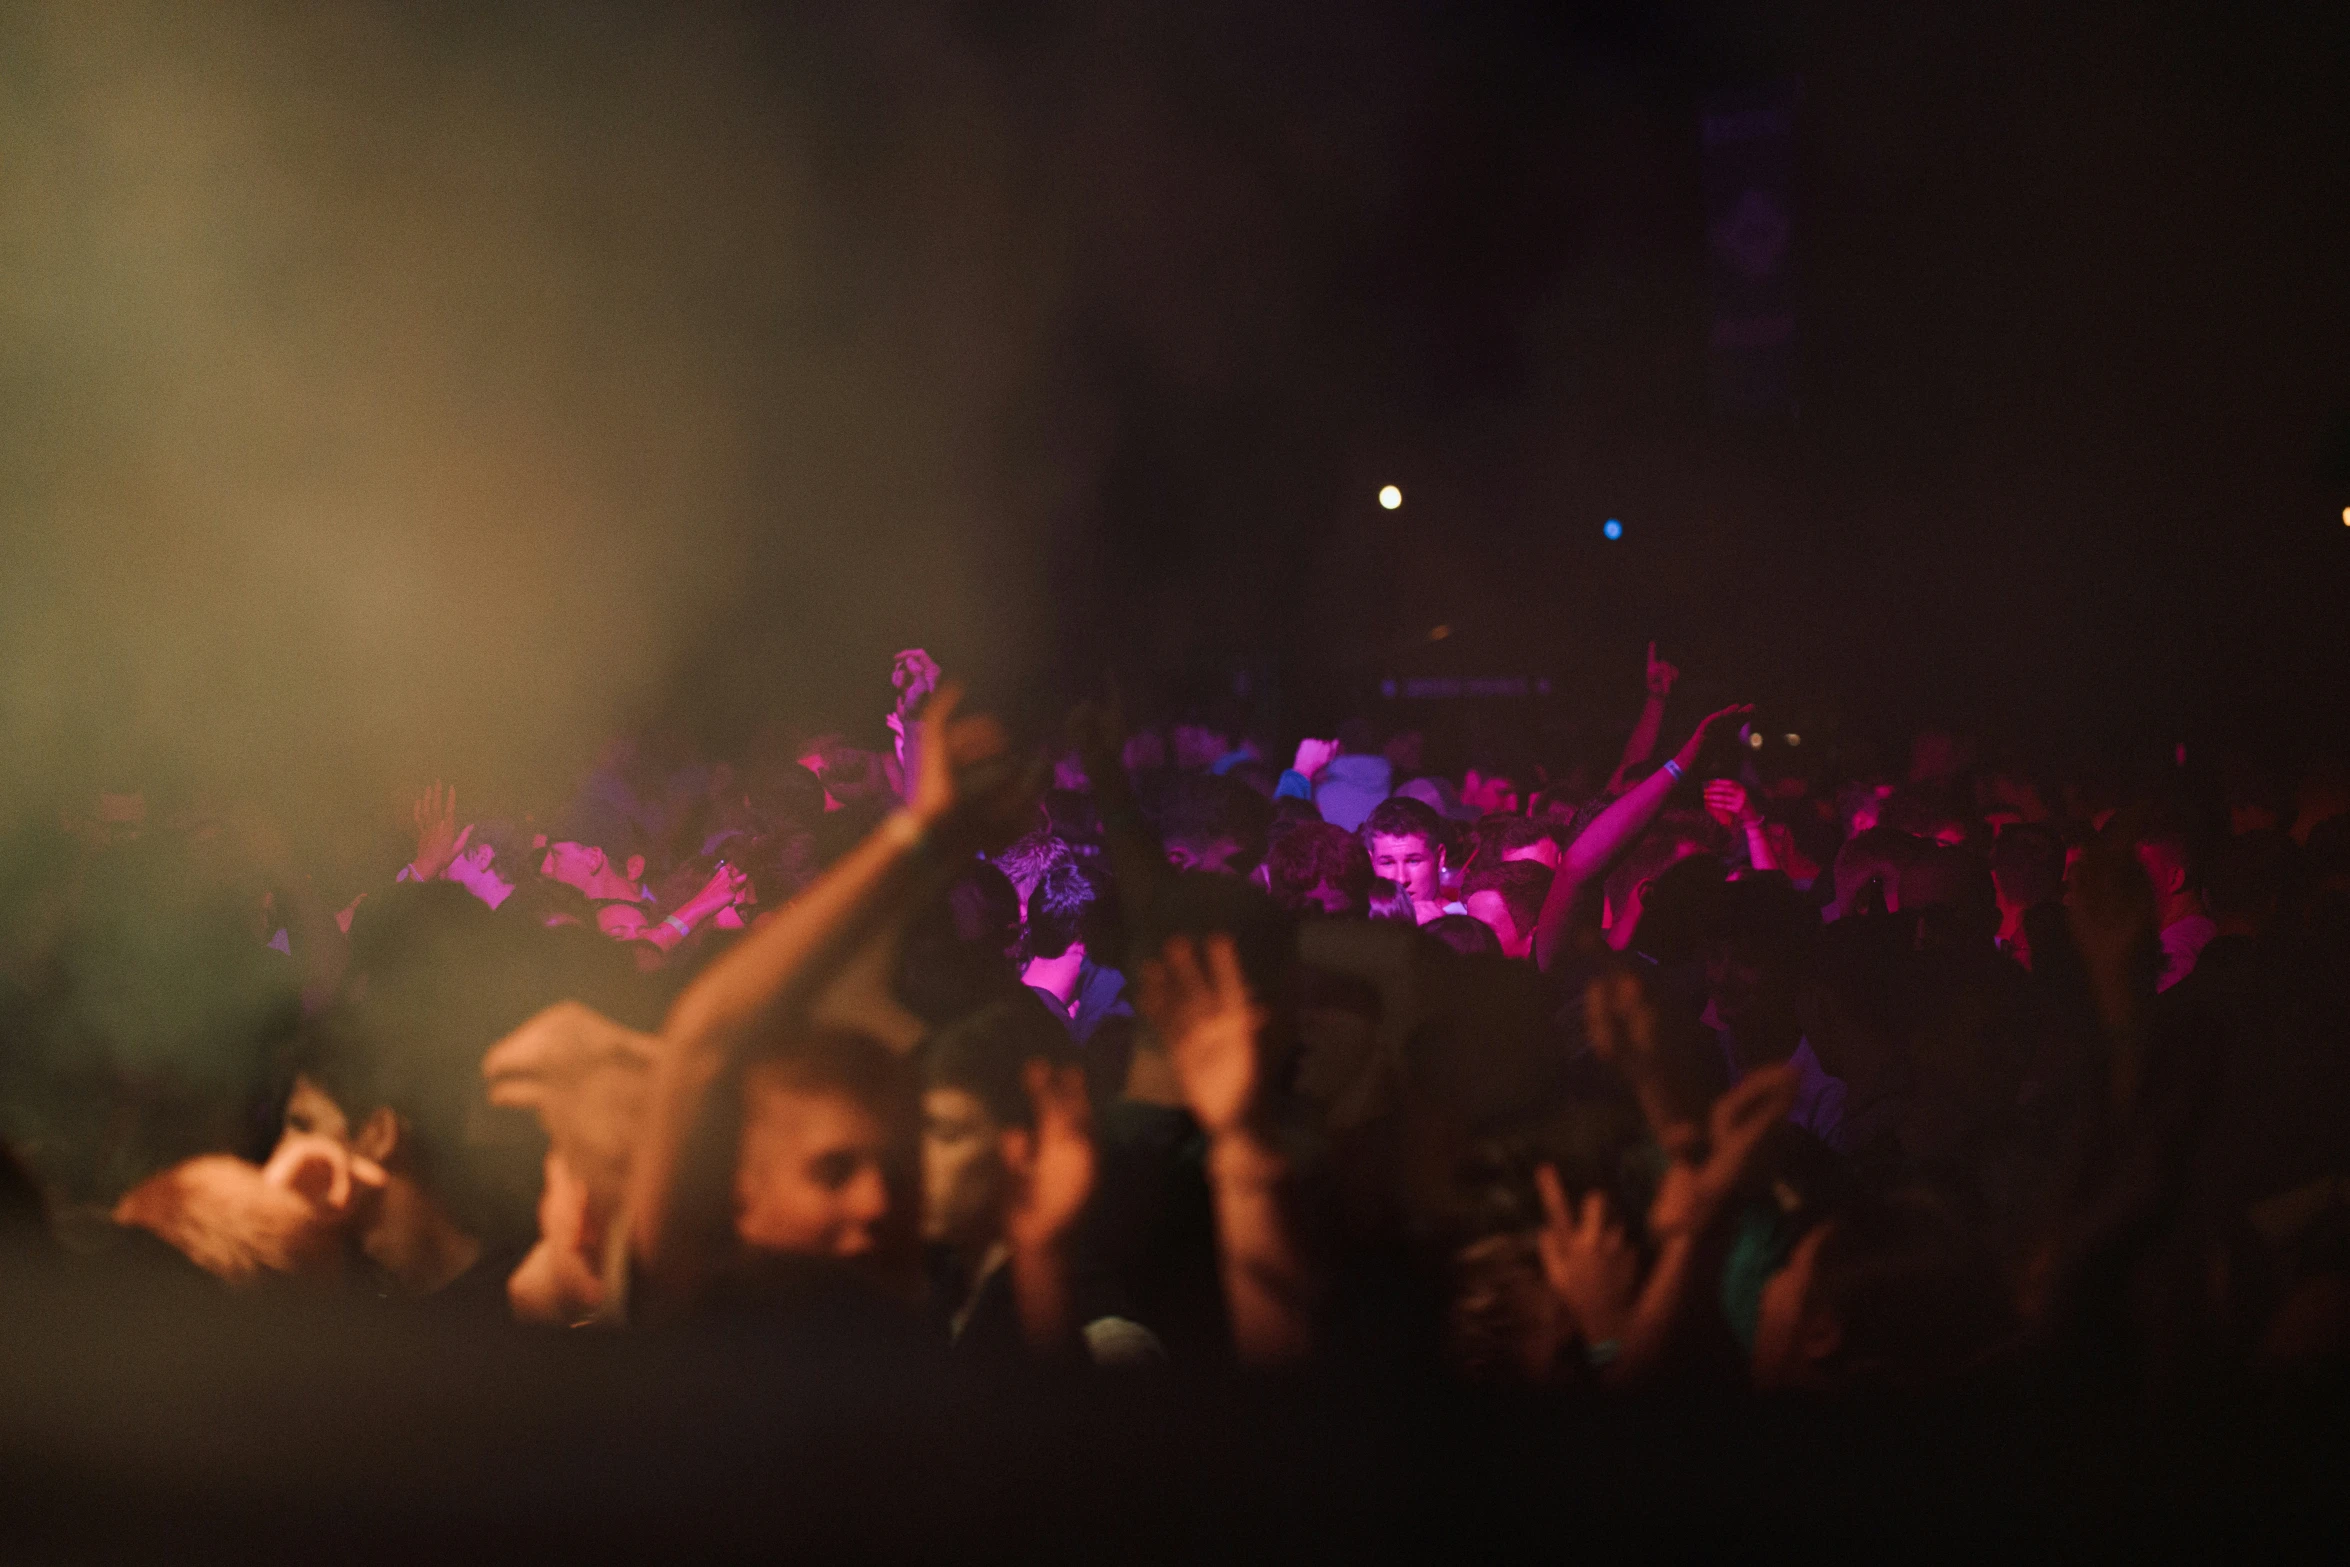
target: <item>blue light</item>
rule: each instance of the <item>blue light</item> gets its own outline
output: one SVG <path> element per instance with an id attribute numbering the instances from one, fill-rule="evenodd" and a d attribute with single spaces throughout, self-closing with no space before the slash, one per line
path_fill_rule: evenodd
<path id="1" fill-rule="evenodd" d="M 1619 519 L 1611 518 L 1604 523 L 1602 531 L 1605 538 L 1611 541 L 1618 540 L 1623 536 L 1623 526 Z"/>

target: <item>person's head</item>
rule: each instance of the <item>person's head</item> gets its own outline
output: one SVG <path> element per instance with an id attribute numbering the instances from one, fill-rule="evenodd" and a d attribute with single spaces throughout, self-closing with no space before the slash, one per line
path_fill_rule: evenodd
<path id="1" fill-rule="evenodd" d="M 2174 824 L 2160 823 L 2138 838 L 2135 850 L 2154 892 L 2158 922 L 2169 924 L 2199 911 L 2201 904 L 2197 857 L 2189 833 Z"/>
<path id="2" fill-rule="evenodd" d="M 1362 915 L 1366 912 L 1373 873 L 1369 857 L 1357 836 L 1331 823 L 1301 823 L 1280 837 L 1265 861 L 1262 878 L 1275 903 L 1290 914 Z"/>
<path id="3" fill-rule="evenodd" d="M 1041 876 L 1028 900 L 1023 952 L 1028 960 L 1052 960 L 1084 952 L 1091 914 L 1100 898 L 1092 871 L 1073 859 L 1053 866 Z"/>
<path id="4" fill-rule="evenodd" d="M 1991 873 L 1980 857 L 1963 848 L 1933 845 L 1920 854 L 1904 872 L 1901 885 L 1902 913 L 1919 917 L 1919 941 L 1962 947 L 1987 946 L 1997 934 L 2001 922 Z"/>
<path id="5" fill-rule="evenodd" d="M 1360 831 L 1374 874 L 1396 884 L 1414 902 L 1436 902 L 1443 861 L 1441 822 L 1434 811 L 1417 799 L 1394 795 L 1375 806 Z"/>
<path id="6" fill-rule="evenodd" d="M 937 1033 L 923 1049 L 923 1236 L 975 1257 L 1000 1236 L 1006 1181 L 1000 1150 L 1004 1132 L 1032 1125 L 1034 1113 L 1022 1078 L 1029 1060 L 1061 1063 L 1068 1051 L 1066 1031 L 1041 1007 L 1024 997 L 993 1004 Z"/>
<path id="7" fill-rule="evenodd" d="M 1531 955 L 1538 917 L 1555 875 L 1549 868 L 1533 861 L 1514 860 L 1478 867 L 1463 884 L 1463 903 L 1469 914 L 1491 927 L 1506 957 L 1523 958 Z"/>
<path id="8" fill-rule="evenodd" d="M 646 857 L 627 840 L 634 835 L 615 823 L 576 819 L 558 823 L 548 834 L 538 869 L 545 878 L 573 887 L 592 900 L 638 898 L 646 867 Z"/>
<path id="9" fill-rule="evenodd" d="M 493 910 L 500 907 L 533 872 L 529 842 L 513 825 L 505 822 L 475 823 L 463 851 L 454 858 L 444 874 L 448 880 L 460 884 Z"/>
<path id="10" fill-rule="evenodd" d="M 1609 873 L 1604 884 L 1612 920 L 1611 931 L 1628 933 L 1628 939 L 1636 939 L 1653 882 L 1681 860 L 1708 853 L 1705 842 L 1693 831 L 1686 831 L 1671 823 L 1663 823 L 1640 838 Z"/>
<path id="11" fill-rule="evenodd" d="M 1053 867 L 1074 860 L 1074 855 L 1067 843 L 1049 832 L 1040 830 L 1016 839 L 992 856 L 992 863 L 1010 879 L 1019 897 L 1022 921 L 1026 921 L 1028 900 L 1040 879 Z"/>
<path id="12" fill-rule="evenodd" d="M 1416 926 L 1418 922 L 1417 906 L 1411 896 L 1395 882 L 1382 876 L 1373 879 L 1367 911 L 1368 917 L 1375 922 L 1385 922 Z"/>
<path id="13" fill-rule="evenodd" d="M 894 1220 L 904 1220 L 914 1194 L 905 1189 L 913 1131 L 918 1123 L 915 1076 L 905 1062 L 868 1036 L 842 1032 L 815 1033 L 762 1053 L 747 1064 L 742 1077 L 742 1129 L 734 1181 L 736 1238 L 750 1253 L 850 1260 L 868 1257 L 883 1249 Z"/>
<path id="14" fill-rule="evenodd" d="M 1993 845 L 1990 868 L 2001 913 L 2018 918 L 2023 910 L 2042 904 L 2062 901 L 2065 856 L 2063 840 L 2052 828 L 2036 823 L 2015 823 L 2002 828 Z"/>
<path id="15" fill-rule="evenodd" d="M 1265 854 L 1267 830 L 1273 813 L 1270 802 L 1233 779 L 1207 774 L 1176 774 L 1170 778 L 1161 817 L 1166 858 L 1178 869 L 1244 875 L 1253 870 Z"/>
<path id="16" fill-rule="evenodd" d="M 1021 934 L 1017 895 L 1009 879 L 992 865 L 975 859 L 935 898 L 916 911 L 902 939 L 898 992 L 908 1009 L 933 1024 L 943 1023 L 1019 989 L 1017 950 Z"/>
<path id="17" fill-rule="evenodd" d="M 1457 953 L 1466 956 L 1503 956 L 1502 945 L 1492 926 L 1485 921 L 1470 914 L 1447 914 L 1420 926 L 1422 932 Z"/>
<path id="18" fill-rule="evenodd" d="M 648 1002 L 627 956 L 584 930 L 547 931 L 491 913 L 459 889 L 435 884 L 369 902 L 354 922 L 351 956 L 354 980 L 345 999 L 307 1025 L 298 1057 L 300 1076 L 286 1115 L 287 1131 L 328 1137 L 385 1169 L 395 1189 L 413 1193 L 457 1229 L 491 1247 L 535 1232 L 543 1143 L 529 1124 L 489 1108 L 479 1063 L 493 1045 L 558 999 L 575 996 L 618 1018 L 644 1018 Z M 379 1216 L 387 1227 L 363 1242 L 396 1261 L 406 1246 L 393 1229 L 409 1222 L 419 1202 L 364 1217 L 362 1229 Z"/>
<path id="19" fill-rule="evenodd" d="M 1904 1191 L 1851 1207 L 1808 1230 L 1762 1290 L 1751 1362 L 1757 1384 L 1768 1389 L 1857 1391 L 1912 1394 L 1950 1385 L 1997 1347 L 2014 1326 L 2011 1311 L 1992 1258 L 1942 1201 L 1921 1192 Z"/>
<path id="20" fill-rule="evenodd" d="M 1909 833 L 1890 826 L 1876 826 L 1852 836 L 1838 851 L 1832 871 L 1839 917 L 1898 911 L 1901 907 L 1900 884 L 1902 872 L 1924 849 L 1923 841 Z"/>

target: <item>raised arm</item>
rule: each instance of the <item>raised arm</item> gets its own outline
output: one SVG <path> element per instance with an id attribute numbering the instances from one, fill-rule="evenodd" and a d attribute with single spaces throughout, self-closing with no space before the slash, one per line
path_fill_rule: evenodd
<path id="1" fill-rule="evenodd" d="M 1618 765 L 1605 785 L 1605 793 L 1612 796 L 1619 793 L 1630 770 L 1647 761 L 1653 753 L 1660 736 L 1665 707 L 1671 691 L 1680 676 L 1676 666 L 1658 659 L 1653 639 L 1648 645 L 1644 681 L 1646 695 L 1641 713 L 1628 739 Z"/>
<path id="2" fill-rule="evenodd" d="M 1655 1049 L 1655 1017 L 1636 979 L 1618 975 L 1595 982 L 1589 1004 L 1594 1049 L 1630 1080 L 1669 1163 L 1650 1210 L 1648 1229 L 1656 1247 L 1655 1262 L 1635 1289 L 1628 1242 L 1597 1193 L 1586 1198 L 1579 1213 L 1570 1206 L 1554 1169 L 1544 1165 L 1536 1174 L 1546 1222 L 1539 1242 L 1546 1279 L 1574 1319 L 1604 1379 L 1621 1384 L 1640 1381 L 1663 1368 L 1707 1302 L 1709 1243 L 1730 1200 L 1750 1173 L 1764 1138 L 1794 1102 L 1795 1073 L 1783 1064 L 1755 1070 L 1712 1104 L 1699 1121 L 1661 1080 Z"/>
<path id="3" fill-rule="evenodd" d="M 1740 834 L 1746 845 L 1751 866 L 1759 872 L 1780 869 L 1768 840 L 1766 823 L 1745 785 L 1735 779 L 1719 778 L 1705 783 L 1703 797 L 1708 814 L 1727 829 Z"/>
<path id="4" fill-rule="evenodd" d="M 1682 776 L 1695 766 L 1716 726 L 1746 717 L 1754 708 L 1748 704 L 1723 708 L 1701 720 L 1676 756 L 1613 802 L 1567 848 L 1538 918 L 1534 950 L 1539 965 L 1548 969 L 1566 949 L 1569 919 L 1577 893 L 1589 883 L 1605 875 L 1657 818 Z"/>
<path id="5" fill-rule="evenodd" d="M 649 1277 L 688 1283 L 695 1274 L 694 1245 L 714 1233 L 727 1201 L 734 1129 L 715 1122 L 713 1088 L 752 1043 L 798 1021 L 861 938 L 951 870 L 961 840 L 994 823 L 1023 784 L 1013 778 L 1002 729 L 989 718 L 953 719 L 961 692 L 952 686 L 939 693 L 922 717 L 921 774 L 907 809 L 893 815 L 789 906 L 713 963 L 673 1004 L 663 1029 L 665 1045 L 655 1072 L 645 1138 L 630 1171 L 628 1236 L 634 1263 Z"/>
<path id="6" fill-rule="evenodd" d="M 1003 1134 L 1002 1156 L 1012 1182 L 1004 1222 L 1015 1302 L 1025 1338 L 1033 1351 L 1044 1354 L 1075 1351 L 1081 1343 L 1071 1279 L 1070 1245 L 1076 1222 L 1092 1192 L 1096 1170 L 1090 1105 L 1082 1066 L 1057 1067 L 1039 1058 L 1024 1065 L 1025 1086 L 1033 1109 L 1034 1129 L 1014 1128 Z"/>
<path id="7" fill-rule="evenodd" d="M 1261 1090 L 1259 1036 L 1266 1017 L 1250 996 L 1233 943 L 1226 935 L 1213 934 L 1200 947 L 1181 934 L 1167 940 L 1161 960 L 1145 961 L 1141 973 L 1140 1010 L 1165 1043 L 1188 1107 L 1209 1137 L 1207 1172 L 1214 1203 L 1220 1265 L 1236 1350 L 1241 1359 L 1257 1365 L 1297 1361 L 1310 1350 L 1314 1281 L 1296 1244 L 1284 1201 L 1289 1172 L 1286 1160 L 1257 1123 Z"/>

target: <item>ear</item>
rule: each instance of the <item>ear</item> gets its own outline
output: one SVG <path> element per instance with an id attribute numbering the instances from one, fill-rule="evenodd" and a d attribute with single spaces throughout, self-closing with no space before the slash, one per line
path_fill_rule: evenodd
<path id="1" fill-rule="evenodd" d="M 631 882 L 641 882 L 646 862 L 643 855 L 633 855 L 627 860 L 625 868 L 625 878 Z"/>
<path id="2" fill-rule="evenodd" d="M 401 1129 L 398 1115 L 388 1106 L 377 1106 L 352 1133 L 349 1143 L 352 1153 L 380 1164 L 390 1163 L 397 1151 L 401 1140 Z"/>

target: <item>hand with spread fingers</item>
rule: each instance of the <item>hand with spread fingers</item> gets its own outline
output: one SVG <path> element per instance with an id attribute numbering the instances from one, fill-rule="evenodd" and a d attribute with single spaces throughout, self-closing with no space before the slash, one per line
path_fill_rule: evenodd
<path id="1" fill-rule="evenodd" d="M 472 826 L 458 827 L 454 788 L 435 781 L 415 805 L 413 815 L 417 833 L 417 847 L 410 871 L 416 881 L 437 880 L 465 849 L 470 840 Z"/>
<path id="2" fill-rule="evenodd" d="M 1631 1318 L 1640 1280 L 1640 1258 L 1623 1225 L 1614 1218 L 1605 1194 L 1595 1191 L 1586 1194 L 1579 1205 L 1570 1204 L 1553 1165 L 1538 1166 L 1535 1180 L 1546 1219 L 1538 1241 L 1545 1278 L 1556 1297 L 1566 1305 L 1587 1345 L 1618 1340 Z"/>
<path id="3" fill-rule="evenodd" d="M 1095 1171 L 1092 1111 L 1081 1066 L 1054 1066 L 1041 1058 L 1024 1063 L 1024 1084 L 1034 1112 L 1034 1128 L 1018 1127 L 1002 1133 L 1001 1157 L 1012 1182 L 1006 1208 L 1006 1237 L 1016 1251 L 1055 1245 L 1064 1239 L 1092 1193 Z"/>
<path id="4" fill-rule="evenodd" d="M 1188 935 L 1170 937 L 1159 960 L 1146 960 L 1141 973 L 1140 1008 L 1164 1042 L 1188 1108 L 1212 1138 L 1242 1127 L 1254 1107 L 1258 1085 L 1257 1033 L 1267 1014 L 1252 999 L 1231 937 L 1216 932 L 1197 945 Z"/>

